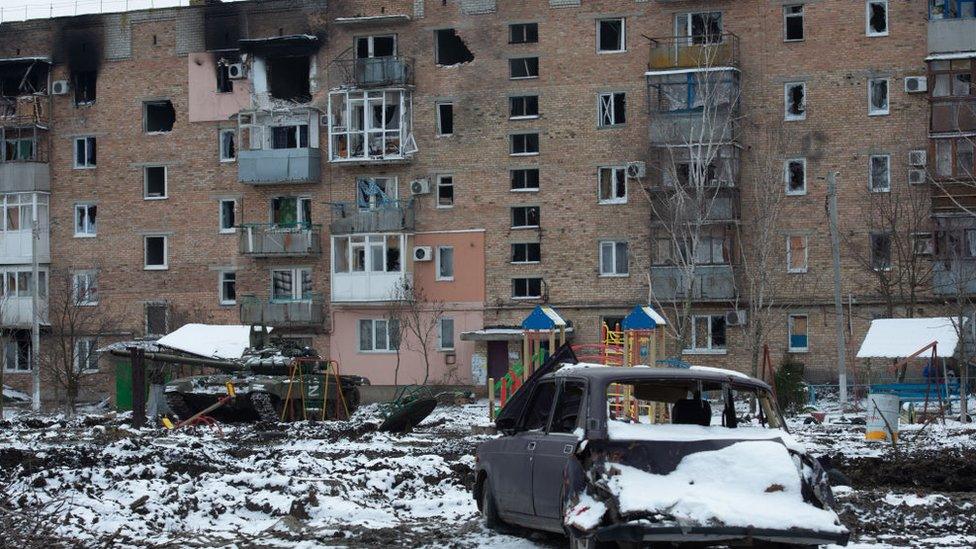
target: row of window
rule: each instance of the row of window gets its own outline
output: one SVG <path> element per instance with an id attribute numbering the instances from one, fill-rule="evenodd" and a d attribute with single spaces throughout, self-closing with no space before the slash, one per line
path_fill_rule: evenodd
<path id="1" fill-rule="evenodd" d="M 788 121 L 806 120 L 807 104 L 807 82 L 789 82 L 784 84 L 784 119 Z M 869 78 L 867 82 L 867 115 L 872 116 L 890 115 L 890 78 L 884 77 Z"/>
<path id="2" fill-rule="evenodd" d="M 727 327 L 725 315 L 696 315 L 692 317 L 690 339 L 690 345 L 684 352 L 724 352 L 727 348 Z M 787 339 L 789 352 L 809 352 L 809 328 L 808 315 L 802 314 L 788 314 L 787 319 Z"/>
<path id="3" fill-rule="evenodd" d="M 97 138 L 93 136 L 74 137 L 73 165 L 74 169 L 91 169 L 97 167 Z M 219 161 L 224 162 L 232 162 L 236 160 L 236 129 L 218 129 L 218 141 Z M 153 166 L 144 168 L 146 183 L 146 187 L 150 186 L 149 179 L 152 177 L 156 192 L 162 191 L 162 195 L 151 196 L 148 189 L 146 193 L 146 198 L 165 198 L 165 166 Z M 282 143 L 288 145 L 287 131 L 286 131 Z M 291 126 L 283 129 L 288 130 L 299 131 Z M 293 148 L 297 148 L 300 143 L 296 142 Z M 283 146 L 275 148 L 289 148 Z M 307 132 L 306 134 L 306 147 L 307 145 Z M 161 177 L 163 182 L 158 182 Z"/>
<path id="4" fill-rule="evenodd" d="M 29 340 L 23 339 L 21 340 L 9 340 L 5 342 L 3 352 L 3 368 L 5 372 L 16 373 L 29 372 L 31 368 L 31 348 Z M 75 339 L 73 362 L 76 373 L 93 373 L 99 371 L 99 357 L 97 341 L 95 337 L 81 337 Z"/>
<path id="5" fill-rule="evenodd" d="M 889 192 L 891 188 L 891 156 L 887 154 L 869 155 L 868 164 L 868 189 L 873 192 Z M 791 158 L 784 161 L 784 182 L 787 195 L 805 195 L 807 191 L 808 180 L 807 173 L 807 163 L 806 158 Z"/>

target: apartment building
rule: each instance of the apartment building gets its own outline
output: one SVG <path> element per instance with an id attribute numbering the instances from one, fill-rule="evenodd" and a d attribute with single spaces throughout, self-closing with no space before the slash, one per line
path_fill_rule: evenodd
<path id="1" fill-rule="evenodd" d="M 914 184 L 929 160 L 947 155 L 942 137 L 953 137 L 954 166 L 973 161 L 963 142 L 936 124 L 942 103 L 970 104 L 974 91 L 937 95 L 972 73 L 972 2 L 950 0 L 765 2 L 632 0 L 384 1 L 268 0 L 6 23 L 0 26 L 0 73 L 6 105 L 0 183 L 5 199 L 2 257 L 8 301 L 31 300 L 19 289 L 30 264 L 28 220 L 39 219 L 38 259 L 51 280 L 67 278 L 80 302 L 124 317 L 114 334 L 91 334 L 92 341 L 166 333 L 186 321 L 265 323 L 380 384 L 412 382 L 476 383 L 504 371 L 519 352 L 517 324 L 536 304 L 549 303 L 571 322 L 574 342 L 595 343 L 603 324 L 615 325 L 634 304 L 650 302 L 671 317 L 690 294 L 689 332 L 668 351 L 690 362 L 749 368 L 748 251 L 759 239 L 775 239 L 770 317 L 764 337 L 776 362 L 788 355 L 806 364 L 810 379 L 833 378 L 836 359 L 830 237 L 824 209 L 827 172 L 837 171 L 846 321 L 855 343 L 887 306 L 875 276 L 892 262 L 892 240 L 870 224 L 872 203 L 893 189 L 948 188 Z M 712 192 L 694 239 L 678 238 L 666 215 L 677 191 L 695 182 Z M 433 329 L 429 370 L 415 337 L 390 320 L 404 285 L 425 296 L 420 313 Z M 757 181 L 772 175 L 784 214 L 772 231 L 756 231 Z M 30 340 L 17 335 L 7 355 L 6 382 L 21 386 Z M 916 300 L 920 315 L 941 312 L 947 299 L 927 285 Z M 84 366 L 104 372 L 101 389 L 110 392 L 114 372 L 105 360 Z M 14 335 L 27 325 L 4 307 L 4 323 Z M 687 257 L 695 258 L 693 272 L 680 268 Z"/>

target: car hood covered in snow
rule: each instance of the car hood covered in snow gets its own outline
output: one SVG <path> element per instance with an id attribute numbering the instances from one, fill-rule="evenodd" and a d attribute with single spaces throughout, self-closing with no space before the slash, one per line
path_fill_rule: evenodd
<path id="1" fill-rule="evenodd" d="M 609 430 L 610 440 L 590 440 L 584 448 L 587 455 L 586 487 L 567 508 L 565 524 L 586 532 L 602 525 L 638 522 L 645 527 L 716 528 L 732 527 L 771 531 L 803 531 L 846 536 L 847 532 L 831 509 L 817 499 L 807 480 L 815 477 L 801 454 L 790 450 L 793 441 L 786 432 L 774 429 L 732 429 L 679 425 L 647 426 L 610 423 Z"/>

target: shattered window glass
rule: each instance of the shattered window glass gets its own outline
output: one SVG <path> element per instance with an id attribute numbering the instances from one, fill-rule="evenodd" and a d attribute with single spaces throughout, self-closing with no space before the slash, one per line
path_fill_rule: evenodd
<path id="1" fill-rule="evenodd" d="M 785 115 L 787 120 L 800 120 L 805 118 L 805 83 L 787 83 L 785 86 L 785 93 L 786 111 Z"/>
<path id="2" fill-rule="evenodd" d="M 874 155 L 870 157 L 870 187 L 872 191 L 879 192 L 890 191 L 890 157 L 886 155 Z"/>
<path id="3" fill-rule="evenodd" d="M 625 50 L 625 20 L 621 18 L 598 20 L 598 52 L 620 52 Z"/>
<path id="4" fill-rule="evenodd" d="M 869 80 L 869 114 L 875 115 L 880 114 L 889 114 L 889 79 L 881 79 L 873 79 Z"/>
<path id="5" fill-rule="evenodd" d="M 867 7 L 867 34 L 870 36 L 879 36 L 888 34 L 888 5 L 887 0 L 873 0 L 868 2 Z"/>
<path id="6" fill-rule="evenodd" d="M 787 182 L 787 192 L 790 194 L 803 194 L 806 192 L 805 163 L 804 159 L 792 159 L 787 162 L 787 168 L 786 172 Z"/>

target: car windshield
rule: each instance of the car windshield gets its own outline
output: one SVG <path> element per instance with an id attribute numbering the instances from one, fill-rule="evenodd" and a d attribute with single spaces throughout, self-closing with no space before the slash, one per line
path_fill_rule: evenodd
<path id="1" fill-rule="evenodd" d="M 680 380 L 622 381 L 609 385 L 607 391 L 607 416 L 610 424 L 619 423 L 653 425 L 687 425 L 720 429 L 738 429 L 747 427 L 779 429 L 783 427 L 783 423 L 769 391 L 723 383 L 691 379 Z"/>

